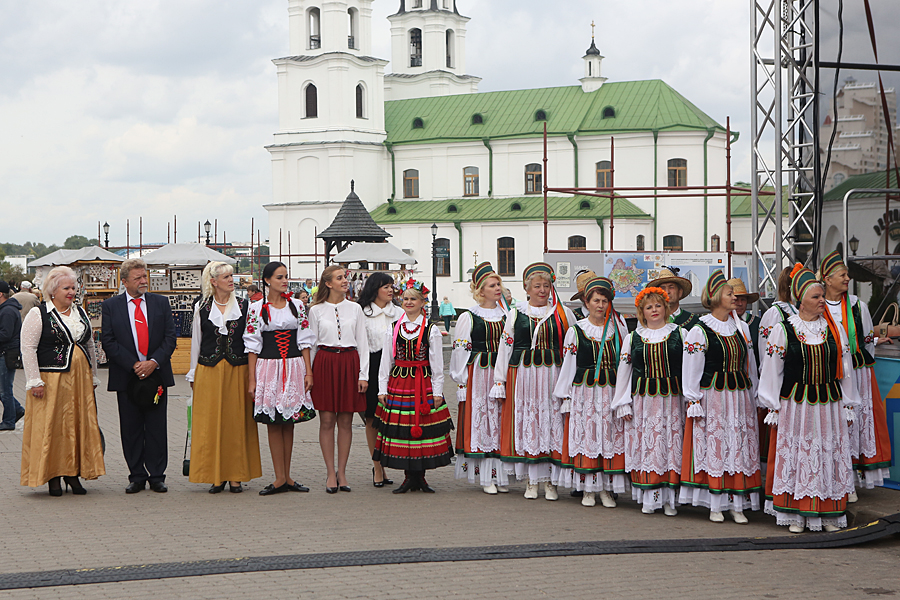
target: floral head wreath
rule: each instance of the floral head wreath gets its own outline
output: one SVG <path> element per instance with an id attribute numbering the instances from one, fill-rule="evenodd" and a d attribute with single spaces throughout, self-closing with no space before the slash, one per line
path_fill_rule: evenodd
<path id="1" fill-rule="evenodd" d="M 430 291 L 424 284 L 423 282 L 417 281 L 413 279 L 409 279 L 406 283 L 405 289 L 414 289 L 422 294 L 422 295 L 427 297 Z"/>
<path id="2" fill-rule="evenodd" d="M 647 296 L 652 294 L 656 294 L 662 297 L 667 304 L 669 301 L 669 297 L 666 291 L 661 288 L 655 287 L 647 287 L 640 292 L 635 299 L 635 307 L 640 308 L 641 303 L 643 299 Z"/>

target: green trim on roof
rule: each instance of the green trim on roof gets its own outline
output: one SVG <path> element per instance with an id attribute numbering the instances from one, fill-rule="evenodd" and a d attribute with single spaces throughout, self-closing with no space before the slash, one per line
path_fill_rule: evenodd
<path id="1" fill-rule="evenodd" d="M 710 127 L 724 132 L 725 128 L 703 112 L 662 80 L 605 83 L 600 89 L 586 93 L 578 86 L 502 91 L 399 100 L 385 102 L 385 125 L 388 143 L 407 144 L 432 142 L 479 141 L 486 137 L 492 139 L 542 136 L 544 121 L 535 121 L 535 112 L 541 109 L 547 112 L 547 132 L 555 135 L 570 134 L 607 134 L 661 130 L 681 131 L 694 130 L 706 132 Z M 616 110 L 616 117 L 602 118 L 603 109 L 610 106 Z M 412 129 L 414 118 L 422 118 L 426 126 L 421 129 Z M 472 124 L 472 116 L 477 113 L 485 117 L 482 124 Z"/>
<path id="2" fill-rule="evenodd" d="M 375 222 L 381 225 L 432 222 L 464 222 L 542 221 L 543 217 L 543 195 L 507 198 L 485 197 L 438 200 L 406 200 L 381 204 L 370 213 Z M 548 196 L 548 220 L 592 220 L 609 218 L 609 199 L 578 195 L 574 196 Z M 615 203 L 615 218 L 648 219 L 653 218 L 641 210 L 626 198 L 618 197 Z M 590 208 L 579 208 L 585 200 L 590 204 Z M 511 210 L 514 204 L 520 205 L 521 210 Z M 456 212 L 448 212 L 451 205 L 456 207 Z M 397 211 L 392 214 L 389 209 Z"/>
<path id="3" fill-rule="evenodd" d="M 731 213 L 732 217 L 752 217 L 752 196 L 748 193 L 732 193 L 732 206 Z M 760 201 L 766 208 L 760 208 L 759 215 L 761 219 L 765 217 L 765 211 L 771 206 L 774 199 L 773 195 L 760 196 Z M 782 215 L 785 217 L 789 216 L 789 205 L 787 201 L 787 187 L 783 185 Z M 750 188 L 751 183 L 737 182 L 733 187 Z M 764 186 L 763 191 L 772 191 L 774 188 L 770 186 Z M 719 197 L 724 201 L 725 197 Z"/>
<path id="4" fill-rule="evenodd" d="M 884 171 L 850 176 L 842 182 L 824 194 L 824 201 L 842 201 L 845 194 L 852 189 L 880 189 L 885 188 L 894 189 L 898 189 L 897 177 L 892 168 L 890 171 L 890 183 L 888 186 L 888 176 Z M 883 194 L 854 194 L 851 199 L 857 198 L 874 197 L 883 197 Z"/>

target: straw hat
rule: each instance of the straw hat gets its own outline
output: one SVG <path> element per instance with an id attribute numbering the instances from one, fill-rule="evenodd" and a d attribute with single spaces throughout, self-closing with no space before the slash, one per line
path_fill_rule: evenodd
<path id="1" fill-rule="evenodd" d="M 571 297 L 571 301 L 581 300 L 587 282 L 597 277 L 597 276 L 593 270 L 585 270 L 580 272 L 576 277 L 576 284 L 577 292 Z"/>
<path id="2" fill-rule="evenodd" d="M 676 273 L 679 269 L 673 269 L 670 267 L 664 267 L 659 270 L 657 278 L 648 283 L 646 287 L 659 287 L 665 283 L 673 283 L 679 286 L 682 291 L 682 298 L 687 297 L 692 292 L 692 285 L 691 281 L 683 277 L 679 277 Z"/>
<path id="3" fill-rule="evenodd" d="M 732 278 L 726 282 L 733 288 L 735 296 L 741 296 L 746 297 L 748 305 L 758 301 L 760 296 L 759 293 L 748 293 L 744 283 L 740 278 Z"/>

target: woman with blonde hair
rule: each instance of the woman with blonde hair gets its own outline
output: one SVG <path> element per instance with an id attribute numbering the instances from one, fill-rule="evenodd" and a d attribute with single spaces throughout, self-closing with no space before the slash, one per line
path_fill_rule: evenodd
<path id="1" fill-rule="evenodd" d="M 488 261 L 475 266 L 469 288 L 477 304 L 460 314 L 456 326 L 450 365 L 450 376 L 457 383 L 458 421 L 456 448 L 457 458 L 455 475 L 457 479 L 467 478 L 469 483 L 481 485 L 486 494 L 508 493 L 508 475 L 499 459 L 501 402 L 487 396 L 493 384 L 493 370 L 496 365 L 501 336 L 507 312 L 500 302 L 504 291 L 501 279 Z"/>
<path id="2" fill-rule="evenodd" d="M 89 316 L 74 301 L 77 294 L 77 278 L 71 268 L 60 266 L 51 270 L 43 284 L 43 291 L 49 299 L 27 314 L 21 333 L 22 358 L 26 376 L 27 410 L 25 414 L 21 464 L 21 486 L 37 487 L 48 483 L 50 496 L 62 496 L 61 477 L 76 496 L 87 492 L 78 479 L 93 480 L 105 474 L 101 431 L 99 427 L 94 390 L 99 383 L 96 373 L 96 357 Z"/>
<path id="3" fill-rule="evenodd" d="M 345 268 L 338 265 L 332 265 L 324 269 L 309 312 L 310 328 L 317 341 L 312 352 L 313 374 L 317 383 L 312 392 L 313 403 L 319 414 L 319 441 L 326 468 L 326 493 L 333 494 L 339 491 L 350 492 L 346 471 L 352 440 L 352 421 L 354 413 L 365 411 L 369 372 L 369 351 L 365 317 L 360 305 L 347 299 L 350 284 Z M 335 427 L 337 427 L 337 465 L 335 468 Z"/>
<path id="4" fill-rule="evenodd" d="M 186 376 L 193 391 L 191 453 L 189 481 L 212 484 L 208 493 L 221 493 L 228 481 L 230 493 L 242 492 L 241 482 L 262 476 L 257 426 L 253 418 L 253 402 L 248 390 L 249 377 L 248 360 L 243 339 L 249 302 L 234 295 L 233 268 L 224 262 L 210 262 L 201 274 L 201 300 L 195 305 L 192 327 L 191 367 Z"/>
<path id="5" fill-rule="evenodd" d="M 721 270 L 716 270 L 710 277 L 704 288 L 701 299 L 704 307 L 710 310 L 688 334 L 685 340 L 682 375 L 685 399 L 689 402 L 682 455 L 680 503 L 709 507 L 711 522 L 724 522 L 723 511 L 728 510 L 736 523 L 748 523 L 744 509 L 760 510 L 759 496 L 762 491 L 756 400 L 758 377 L 748 325 L 737 317 L 734 307 L 734 292 Z"/>
<path id="6" fill-rule="evenodd" d="M 682 446 L 684 421 L 682 386 L 683 341 L 688 332 L 670 321 L 670 299 L 665 289 L 647 286 L 635 299 L 639 326 L 623 342 L 617 374 L 616 394 L 612 405 L 617 417 L 625 419 L 625 467 L 630 475 L 633 499 L 642 506 L 642 513 L 651 514 L 663 507 L 665 516 L 675 516 L 682 463 Z"/>
<path id="7" fill-rule="evenodd" d="M 523 286 L 529 298 L 528 302 L 511 310 L 505 323 L 494 373 L 495 384 L 489 395 L 502 401 L 500 458 L 507 473 L 515 473 L 517 478 L 527 480 L 525 498 L 536 499 L 540 482 L 544 483 L 545 498 L 552 501 L 558 499 L 557 487 L 552 482 L 563 456 L 565 437 L 565 426 L 561 410 L 562 400 L 552 396 L 561 368 L 564 336 L 570 324 L 575 322 L 574 314 L 558 300 L 553 283 L 555 276 L 551 265 L 541 262 L 527 266 L 523 274 Z"/>
<path id="8" fill-rule="evenodd" d="M 777 298 L 770 308 L 764 313 L 760 320 L 759 331 L 760 343 L 763 344 L 775 325 L 781 323 L 791 316 L 797 314 L 797 309 L 791 302 L 791 267 L 785 267 L 779 275 L 777 283 Z"/>

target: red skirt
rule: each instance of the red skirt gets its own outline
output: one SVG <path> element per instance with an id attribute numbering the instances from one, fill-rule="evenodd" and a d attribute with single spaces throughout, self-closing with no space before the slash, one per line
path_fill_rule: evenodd
<path id="1" fill-rule="evenodd" d="M 313 375 L 313 386 L 311 392 L 314 407 L 317 411 L 338 412 L 362 412 L 366 410 L 366 395 L 359 392 L 358 387 L 360 363 L 359 356 L 355 348 L 341 348 L 337 351 L 328 347 L 320 346 L 315 356 L 312 367 Z M 370 385 L 378 382 L 369 382 Z"/>

